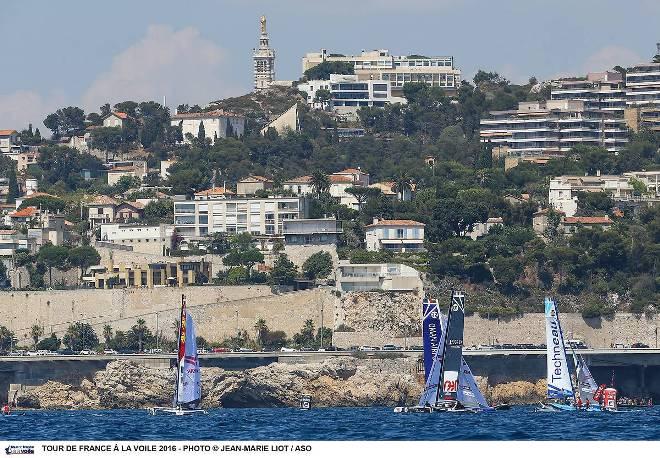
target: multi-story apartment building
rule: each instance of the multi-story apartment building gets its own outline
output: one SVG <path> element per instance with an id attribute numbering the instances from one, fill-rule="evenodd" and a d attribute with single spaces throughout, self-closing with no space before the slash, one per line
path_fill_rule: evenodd
<path id="1" fill-rule="evenodd" d="M 638 130 L 644 128 L 648 128 L 656 131 L 660 131 L 660 63 L 648 63 L 634 66 L 626 72 L 626 118 L 630 126 L 634 130 Z"/>
<path id="2" fill-rule="evenodd" d="M 551 100 L 580 100 L 584 102 L 584 111 L 601 117 L 617 119 L 623 118 L 626 105 L 626 93 L 623 75 L 617 72 L 607 71 L 595 73 L 588 73 L 585 77 L 560 79 L 551 82 Z"/>
<path id="3" fill-rule="evenodd" d="M 304 197 L 271 197 L 267 198 L 241 197 L 235 197 L 231 195 L 224 195 L 219 198 L 214 198 L 179 201 L 174 201 L 174 223 L 177 233 L 186 238 L 202 237 L 216 232 L 232 234 L 248 232 L 254 235 L 280 235 L 283 231 L 283 222 L 286 220 L 304 218 L 306 214 L 306 202 Z"/>
<path id="4" fill-rule="evenodd" d="M 363 171 L 359 168 L 349 168 L 329 175 L 328 176 L 330 183 L 329 194 L 340 203 L 354 209 L 358 209 L 358 202 L 354 195 L 347 192 L 347 189 L 354 187 L 365 187 L 369 186 L 369 174 Z M 302 176 L 285 181 L 282 186 L 285 190 L 289 191 L 298 196 L 302 196 L 314 193 L 314 189 L 311 176 Z"/>
<path id="5" fill-rule="evenodd" d="M 330 91 L 330 100 L 328 101 L 330 108 L 340 113 L 356 111 L 359 107 L 381 107 L 391 103 L 407 103 L 406 98 L 392 96 L 392 86 L 389 81 L 381 80 L 359 80 L 357 75 L 343 75 L 331 74 L 329 80 L 315 80 L 300 84 L 298 89 L 307 93 L 307 101 L 309 105 L 318 107 L 320 102 L 316 102 L 316 92 L 323 89 Z"/>
<path id="6" fill-rule="evenodd" d="M 100 241 L 132 247 L 135 252 L 152 254 L 157 255 L 168 255 L 173 246 L 174 236 L 174 226 L 167 224 L 162 224 L 154 226 L 150 226 L 134 224 L 123 224 L 109 223 L 100 225 Z"/>
<path id="7" fill-rule="evenodd" d="M 454 91 L 460 86 L 460 70 L 454 67 L 454 58 L 450 56 L 441 56 L 429 57 L 417 55 L 401 56 L 392 56 L 389 51 L 384 49 L 363 52 L 357 55 L 329 54 L 325 48 L 318 53 L 307 53 L 302 60 L 302 69 L 303 73 L 307 70 L 326 61 L 331 62 L 347 62 L 353 64 L 355 73 L 360 81 L 379 80 L 390 81 L 395 96 L 400 96 L 404 84 L 411 82 L 421 82 L 450 91 Z"/>
<path id="8" fill-rule="evenodd" d="M 627 130 L 624 119 L 604 117 L 585 110 L 585 102 L 580 100 L 550 100 L 546 102 L 520 102 L 517 110 L 491 112 L 489 118 L 481 120 L 480 140 L 495 148 L 506 151 L 505 155 L 518 156 L 560 156 L 571 150 L 575 145 L 583 143 L 602 146 L 613 153 L 619 151 L 627 141 Z"/>
<path id="9" fill-rule="evenodd" d="M 571 176 L 567 175 L 554 178 L 550 180 L 548 199 L 550 206 L 559 211 L 563 212 L 565 216 L 572 217 L 576 214 L 578 207 L 578 193 L 583 192 L 604 192 L 616 199 L 623 199 L 632 197 L 633 193 L 633 187 L 629 182 L 629 178 L 624 176 L 614 175 L 582 176 Z"/>

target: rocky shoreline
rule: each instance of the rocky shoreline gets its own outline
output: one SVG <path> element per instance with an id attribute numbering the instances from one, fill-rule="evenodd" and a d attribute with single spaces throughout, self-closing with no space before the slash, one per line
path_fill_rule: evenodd
<path id="1" fill-rule="evenodd" d="M 423 377 L 416 373 L 416 358 L 361 359 L 350 357 L 340 357 L 313 363 L 273 363 L 269 365 L 241 371 L 230 371 L 209 367 L 202 370 L 203 408 L 231 407 L 278 407 L 297 406 L 301 395 L 310 394 L 315 407 L 411 405 L 416 402 L 423 386 Z M 43 385 L 23 392 L 17 398 L 17 407 L 41 409 L 88 409 L 139 408 L 171 405 L 175 375 L 172 369 L 156 369 L 125 360 L 109 362 L 105 370 L 98 371 L 91 380 L 85 379 L 78 385 L 71 385 L 56 381 L 49 381 Z M 485 377 L 476 377 L 480 387 L 491 403 L 529 404 L 540 401 L 545 396 L 545 381 L 515 381 L 489 386 Z"/>

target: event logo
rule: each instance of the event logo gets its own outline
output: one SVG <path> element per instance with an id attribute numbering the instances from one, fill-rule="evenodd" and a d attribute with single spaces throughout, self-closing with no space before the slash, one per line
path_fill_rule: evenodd
<path id="1" fill-rule="evenodd" d="M 34 454 L 34 446 L 29 445 L 11 446 L 11 445 L 7 447 L 6 446 L 5 451 L 7 455 L 15 455 L 30 454 Z"/>

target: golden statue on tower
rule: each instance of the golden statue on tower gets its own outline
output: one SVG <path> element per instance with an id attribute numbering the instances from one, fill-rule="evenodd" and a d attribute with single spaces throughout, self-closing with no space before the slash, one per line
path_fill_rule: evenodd
<path id="1" fill-rule="evenodd" d="M 264 35 L 266 34 L 266 17 L 262 15 L 260 18 L 261 30 L 261 34 Z"/>

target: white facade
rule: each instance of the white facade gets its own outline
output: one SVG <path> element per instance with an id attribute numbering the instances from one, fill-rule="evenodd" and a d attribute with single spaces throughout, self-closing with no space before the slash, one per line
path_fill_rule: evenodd
<path id="1" fill-rule="evenodd" d="M 127 114 L 120 112 L 112 112 L 106 116 L 103 120 L 103 127 L 117 127 L 122 128 L 124 120 L 127 119 Z"/>
<path id="2" fill-rule="evenodd" d="M 341 204 L 353 209 L 358 210 L 358 202 L 354 195 L 347 192 L 348 188 L 359 186 L 365 187 L 369 186 L 369 174 L 360 169 L 350 168 L 328 175 L 330 183 L 329 194 Z M 314 193 L 314 189 L 311 183 L 311 176 L 304 176 L 285 181 L 282 185 L 283 189 L 287 190 L 298 196 L 310 195 Z"/>
<path id="3" fill-rule="evenodd" d="M 170 160 L 161 160 L 160 163 L 160 176 L 162 180 L 166 180 L 169 176 L 169 168 L 177 162 L 174 158 Z"/>
<path id="4" fill-rule="evenodd" d="M 365 235 L 366 247 L 368 251 L 374 251 L 387 250 L 399 252 L 407 252 L 420 251 L 424 250 L 424 224 L 410 220 L 384 220 L 380 221 L 375 219 L 373 224 L 365 226 Z"/>
<path id="5" fill-rule="evenodd" d="M 0 152 L 5 153 L 12 153 L 20 151 L 20 145 L 18 145 L 20 138 L 19 133 L 12 129 L 7 130 L 0 130 Z"/>
<path id="6" fill-rule="evenodd" d="M 566 217 L 572 217 L 576 214 L 578 207 L 578 192 L 604 192 L 616 199 L 626 199 L 632 197 L 633 189 L 629 182 L 629 178 L 624 176 L 612 175 L 602 175 L 600 176 L 562 176 L 551 179 L 549 187 L 549 192 L 548 199 L 550 206 L 556 210 L 563 212 Z"/>
<path id="7" fill-rule="evenodd" d="M 626 105 L 630 108 L 640 108 L 644 110 L 644 118 L 641 123 L 641 127 L 646 127 L 655 130 L 660 130 L 660 63 L 649 63 L 647 64 L 639 64 L 628 70 L 626 74 Z"/>
<path id="8" fill-rule="evenodd" d="M 421 291 L 423 287 L 419 272 L 411 267 L 401 264 L 351 264 L 347 261 L 340 261 L 337 271 L 337 289 L 342 292 L 361 291 L 383 290 L 388 291 Z"/>
<path id="9" fill-rule="evenodd" d="M 302 60 L 302 69 L 303 73 L 307 70 L 325 61 L 334 62 L 347 62 L 353 64 L 355 73 L 361 81 L 370 80 L 382 80 L 389 81 L 394 89 L 400 91 L 404 84 L 410 82 L 422 82 L 436 87 L 440 87 L 449 90 L 456 90 L 460 84 L 460 70 L 454 67 L 454 59 L 450 56 L 437 56 L 431 57 L 411 55 L 407 56 L 393 56 L 387 49 L 364 51 L 359 55 L 330 54 L 324 49 L 319 53 L 307 53 Z"/>
<path id="10" fill-rule="evenodd" d="M 254 235 L 277 235 L 282 234 L 284 220 L 305 218 L 305 198 L 290 197 L 251 198 L 247 197 L 227 197 L 220 199 L 184 201 L 174 201 L 174 224 L 178 233 L 184 237 L 201 237 L 214 233 L 226 233 L 233 234 L 245 232 L 249 232 Z"/>
<path id="11" fill-rule="evenodd" d="M 606 71 L 597 73 L 589 73 L 583 78 L 574 78 L 551 81 L 551 100 L 580 100 L 584 102 L 584 111 L 595 113 L 610 118 L 623 118 L 626 101 L 626 94 L 623 76 L 617 72 Z"/>
<path id="12" fill-rule="evenodd" d="M 480 120 L 480 133 L 481 141 L 493 147 L 507 148 L 511 156 L 560 156 L 570 151 L 575 145 L 583 143 L 602 146 L 612 152 L 617 152 L 623 148 L 629 139 L 624 119 L 607 118 L 585 111 L 583 100 L 551 100 L 544 102 L 520 102 L 518 110 L 491 112 L 489 118 Z"/>
<path id="13" fill-rule="evenodd" d="M 260 32 L 259 47 L 253 50 L 254 89 L 261 90 L 269 87 L 275 79 L 275 51 L 269 47 L 269 39 L 266 28 L 266 16 L 260 17 Z"/>
<path id="14" fill-rule="evenodd" d="M 109 224 L 102 224 L 100 227 L 100 241 L 124 245 L 133 247 L 133 252 L 145 253 L 159 255 L 167 255 L 172 247 L 173 237 L 175 230 L 174 225 L 164 224 L 156 226 L 145 226 L 125 224 Z"/>
<path id="15" fill-rule="evenodd" d="M 171 126 L 181 126 L 184 143 L 191 143 L 187 138 L 188 134 L 195 138 L 198 136 L 200 124 L 203 123 L 204 127 L 205 137 L 213 141 L 217 138 L 224 138 L 231 136 L 242 137 L 245 129 L 245 118 L 236 114 L 225 112 L 221 110 L 198 113 L 187 113 L 175 114 L 171 119 Z"/>

